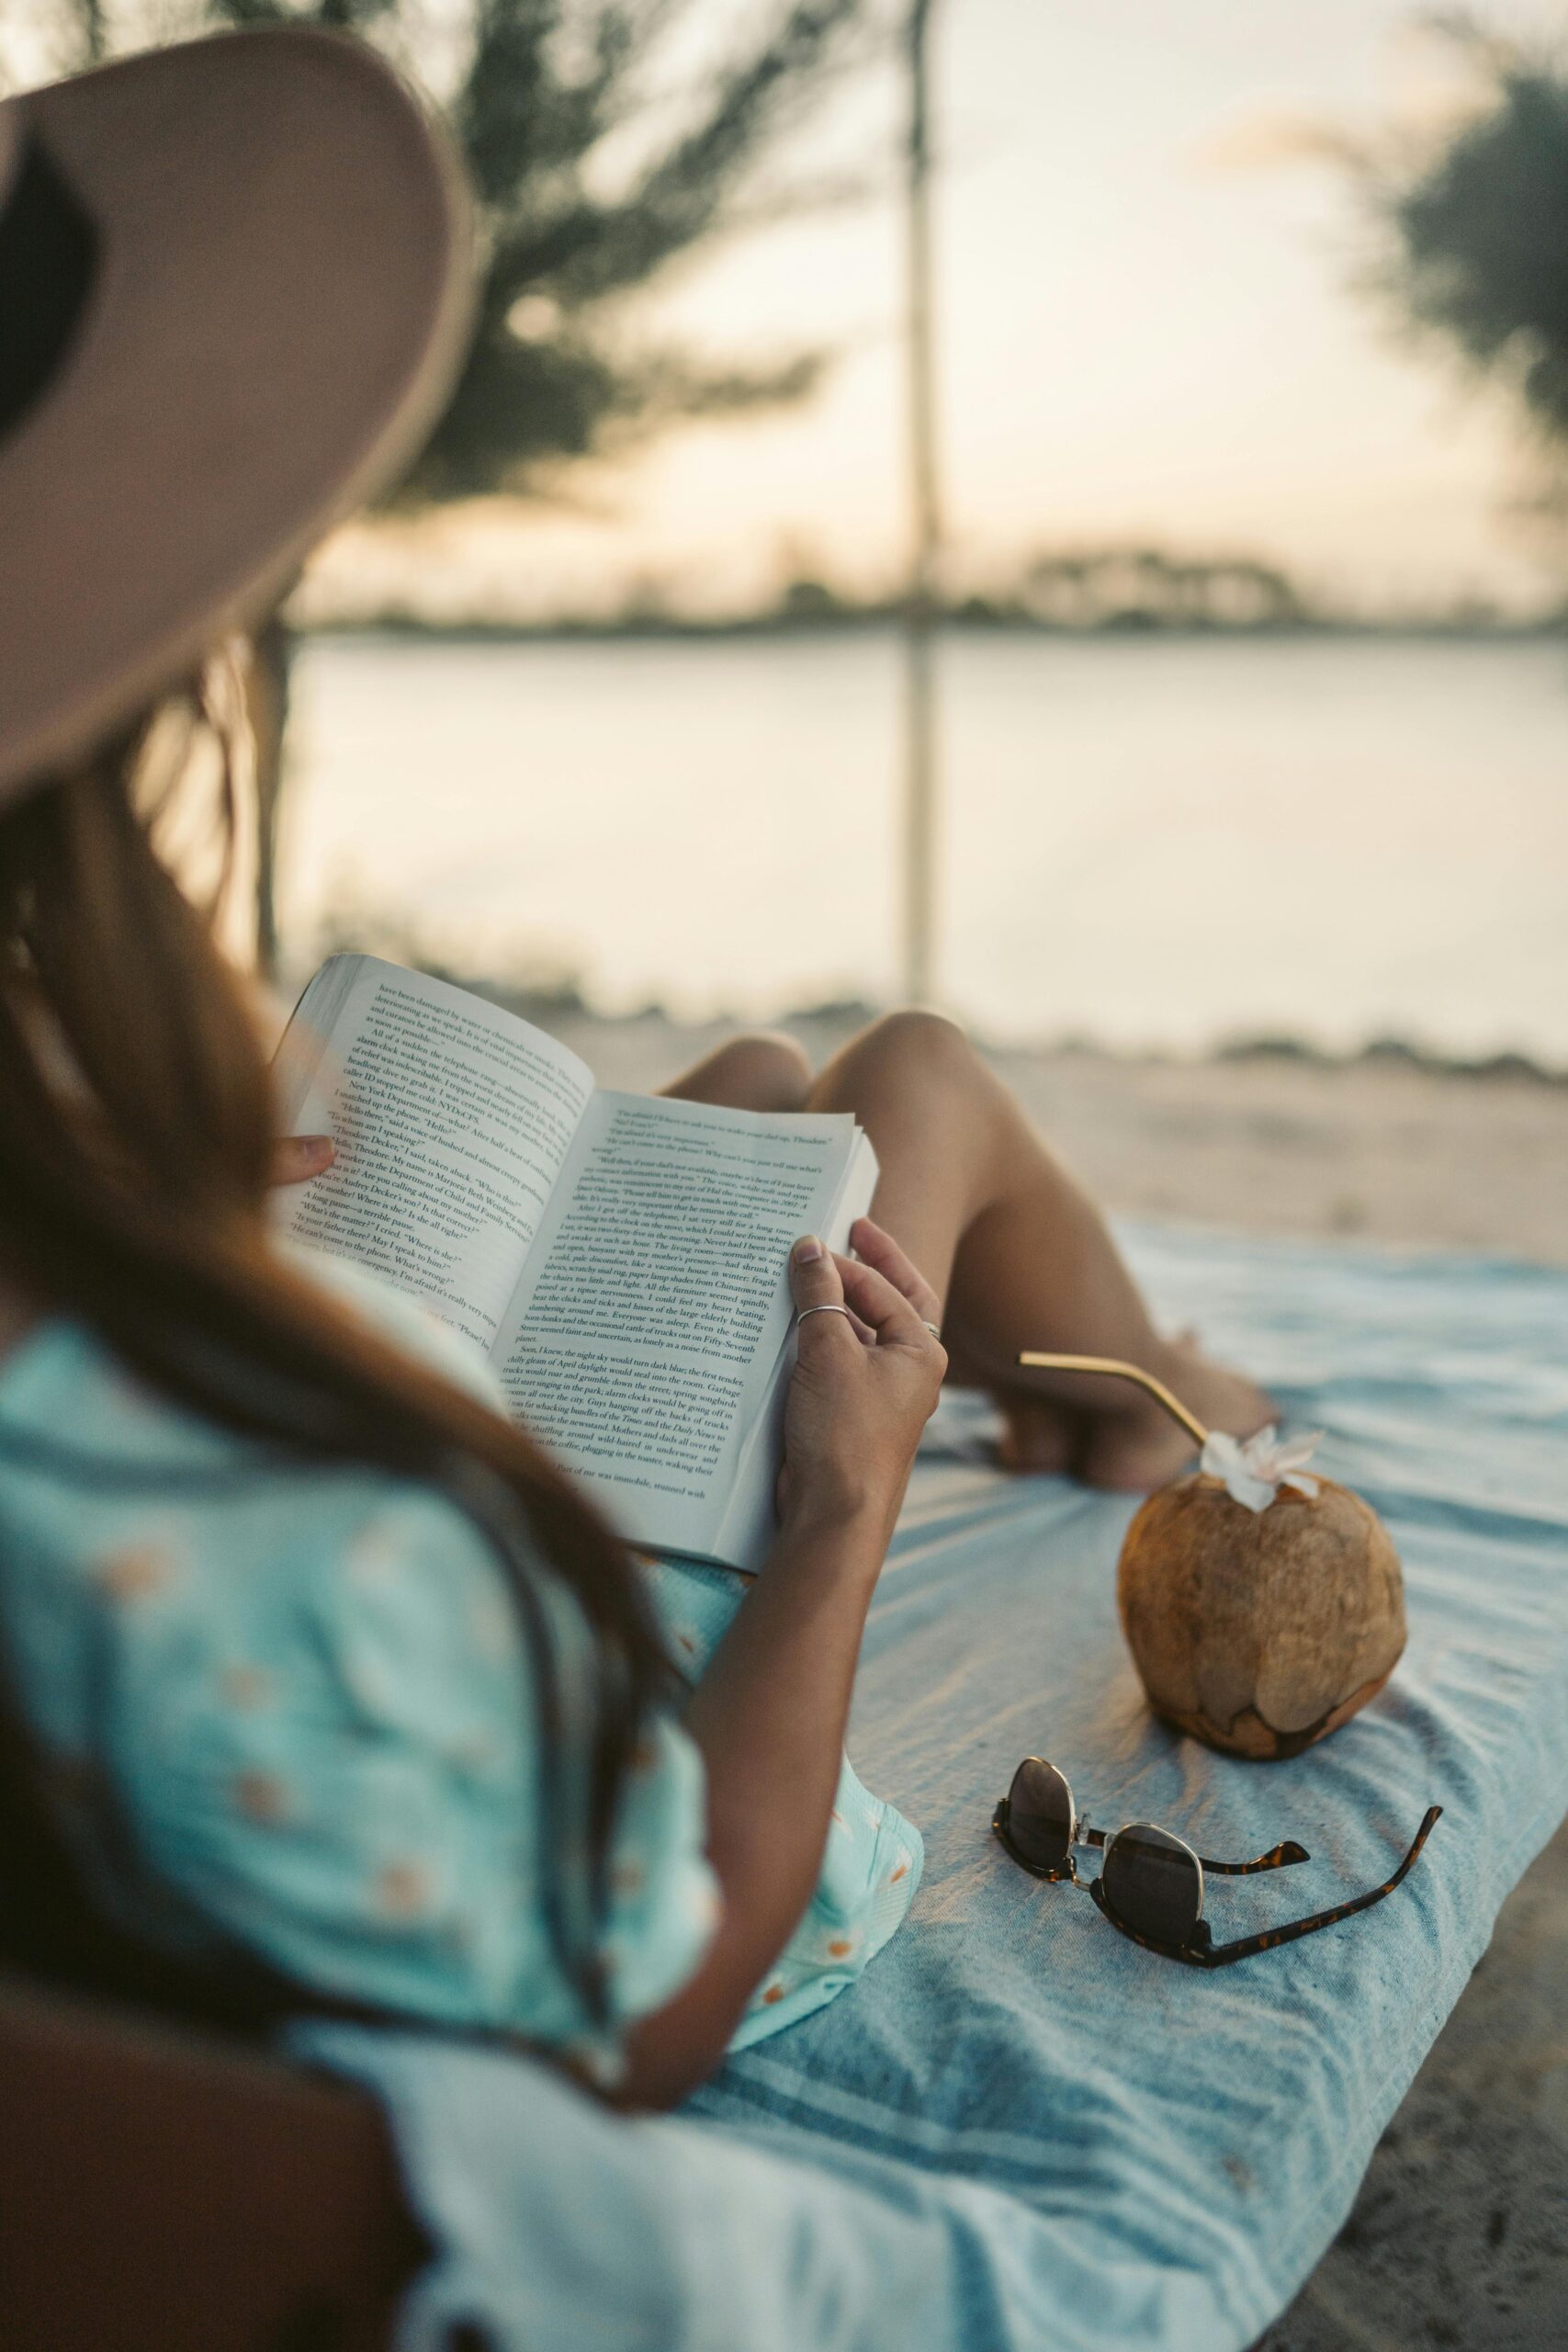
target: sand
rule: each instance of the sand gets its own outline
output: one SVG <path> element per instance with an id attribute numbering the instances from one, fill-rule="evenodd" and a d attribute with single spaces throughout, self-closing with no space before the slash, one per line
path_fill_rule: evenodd
<path id="1" fill-rule="evenodd" d="M 1568 1082 L 1506 1067 L 1489 1076 L 1467 1074 L 1393 1054 L 1336 1064 L 1289 1051 L 1197 1061 L 1134 1059 L 1060 1048 L 990 1053 L 1048 1137 L 1103 1205 L 1126 1213 L 1270 1232 L 1494 1251 L 1540 1261 L 1568 1263 Z M 584 1056 L 604 1083 L 634 1089 L 658 1087 L 733 1030 L 728 1024 L 682 1027 L 656 1012 L 622 1021 L 595 1020 L 576 1006 L 518 1003 Z M 804 1015 L 783 1023 L 819 1063 L 852 1034 L 864 1013 Z"/>
<path id="2" fill-rule="evenodd" d="M 1374 2156 L 1349 2220 L 1291 2308 L 1264 2338 L 1260 2352 L 1418 2352 L 1444 2346 L 1463 2352 L 1562 2352 L 1568 2340 L 1568 1834 L 1562 1829 L 1504 1906 L 1490 1947 Z"/>

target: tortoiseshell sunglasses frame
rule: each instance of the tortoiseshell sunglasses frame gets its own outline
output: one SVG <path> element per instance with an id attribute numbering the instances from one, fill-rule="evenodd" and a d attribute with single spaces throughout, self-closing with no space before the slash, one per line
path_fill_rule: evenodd
<path id="1" fill-rule="evenodd" d="M 1132 1821 L 1110 1835 L 1074 1816 L 1065 1861 L 1052 1869 L 1032 1861 L 1016 1847 L 1009 1828 L 1010 1799 L 1004 1796 L 996 1805 L 991 1828 L 1012 1860 L 1031 1875 L 1048 1883 L 1068 1883 L 1089 1894 L 1103 1917 L 1122 1935 L 1146 1951 L 1200 1968 L 1223 1967 L 1300 1939 L 1370 1908 L 1398 1887 L 1418 1857 L 1443 1808 L 1429 1806 L 1403 1860 L 1388 1881 L 1345 1903 L 1292 1923 L 1219 1946 L 1211 1942 L 1209 1924 L 1199 1913 L 1193 1942 L 1179 1945 L 1148 1938 L 1121 1918 L 1103 1893 L 1102 1878 L 1087 1881 L 1077 1876 L 1072 1847 L 1081 1844 L 1106 1849 L 1130 1829 L 1160 1826 Z M 1254 1860 L 1228 1863 L 1204 1859 L 1173 1831 L 1160 1829 L 1190 1855 L 1200 1873 L 1199 1900 L 1204 1875 L 1241 1876 L 1303 1863 L 1310 1859 L 1306 1849 L 1289 1839 Z M 1017 1770 L 1032 1761 L 1056 1772 L 1072 1804 L 1070 1785 L 1059 1770 L 1040 1758 L 1026 1758 Z"/>

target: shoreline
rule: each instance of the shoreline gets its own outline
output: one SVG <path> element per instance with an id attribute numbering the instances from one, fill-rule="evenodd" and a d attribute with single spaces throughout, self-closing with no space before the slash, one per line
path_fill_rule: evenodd
<path id="1" fill-rule="evenodd" d="M 1392 1039 L 1341 1057 L 1293 1039 L 1237 1040 L 1201 1057 L 1122 1054 L 1076 1038 L 1033 1046 L 992 1045 L 976 1041 L 1054 1148 L 1103 1207 L 1116 1215 L 1303 1238 L 1488 1253 L 1541 1265 L 1568 1263 L 1568 1076 L 1519 1053 L 1453 1058 Z M 603 1085 L 653 1091 L 748 1023 L 731 1020 L 678 1021 L 656 1007 L 618 1016 L 597 1012 L 574 990 L 533 989 L 441 971 L 441 975 L 523 1015 L 580 1053 Z M 878 1011 L 849 1002 L 800 1011 L 766 1024 L 796 1038 L 818 1068 Z"/>
<path id="2" fill-rule="evenodd" d="M 447 619 L 397 606 L 367 613 L 325 614 L 302 617 L 295 627 L 298 638 L 472 645 L 827 639 L 897 632 L 904 627 L 901 607 L 890 602 L 806 616 L 773 611 L 706 614 L 669 611 L 516 616 L 472 615 Z M 959 606 L 942 613 L 932 623 L 937 634 L 981 635 L 1074 643 L 1274 643 L 1332 641 L 1479 643 L 1563 642 L 1564 622 L 1561 613 L 1480 619 L 1410 615 L 1382 619 L 1330 615 L 1252 623 L 1202 622 L 1120 614 L 1084 623 L 1055 621 L 1001 611 L 974 612 Z"/>
<path id="3" fill-rule="evenodd" d="M 978 1025 L 965 1024 L 976 1046 L 991 1059 L 1105 1064 L 1130 1070 L 1202 1070 L 1220 1066 L 1280 1066 L 1333 1073 L 1409 1070 L 1437 1079 L 1516 1082 L 1568 1090 L 1568 1064 L 1555 1065 L 1520 1047 L 1506 1046 L 1466 1054 L 1395 1034 L 1373 1035 L 1356 1046 L 1336 1048 L 1298 1032 L 1237 1031 L 1194 1048 L 1122 1046 L 1081 1031 L 1009 1040 L 987 1036 Z M 673 1012 L 657 999 L 623 1012 L 605 1011 L 570 979 L 558 984 L 460 973 L 405 940 L 367 947 L 486 998 L 546 1029 L 562 1022 L 604 1035 L 639 1028 L 698 1039 L 712 1039 L 742 1029 L 771 1028 L 801 1037 L 844 1038 L 885 1014 L 889 1007 L 863 999 L 823 1000 L 758 1019 L 727 1010 L 691 1019 Z M 297 992 L 310 977 L 309 969 L 290 967 L 288 989 Z M 331 942 L 322 953 L 355 952 L 355 942 Z"/>

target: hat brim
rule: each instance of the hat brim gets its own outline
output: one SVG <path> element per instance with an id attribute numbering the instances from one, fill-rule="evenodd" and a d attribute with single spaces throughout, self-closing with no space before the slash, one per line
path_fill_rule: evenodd
<path id="1" fill-rule="evenodd" d="M 391 71 L 360 43 L 310 29 L 231 33 L 126 60 L 8 103 L 96 228 L 99 253 L 85 310 L 55 378 L 0 447 L 0 798 L 83 753 L 190 670 L 217 638 L 266 608 L 329 525 L 392 479 L 428 427 L 455 375 L 469 311 L 469 209 L 445 142 Z"/>

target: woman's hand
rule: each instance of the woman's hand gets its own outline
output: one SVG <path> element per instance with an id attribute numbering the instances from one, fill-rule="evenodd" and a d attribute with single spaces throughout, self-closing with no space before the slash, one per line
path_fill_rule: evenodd
<path id="1" fill-rule="evenodd" d="M 939 1320 L 936 1295 L 887 1234 L 863 1219 L 850 1236 L 863 1263 L 832 1257 L 810 1236 L 792 1252 L 789 1281 L 797 1308 L 847 1306 L 852 1311 L 807 1315 L 798 1329 L 798 1361 L 787 1397 L 779 1537 L 692 1695 L 684 1719 L 707 1767 L 708 1853 L 724 1897 L 718 1927 L 698 1972 L 660 2010 L 632 2029 L 622 2100 L 632 2106 L 672 2106 L 716 2068 L 747 2004 L 803 1916 L 820 1869 L 864 1621 L 920 1432 L 939 1396 L 947 1358 L 927 1325 Z"/>
<path id="2" fill-rule="evenodd" d="M 799 1320 L 797 1362 L 786 1403 L 784 1464 L 779 1489 L 780 1516 L 786 1530 L 808 1521 L 872 1521 L 884 1548 L 892 1532 L 921 1430 L 936 1406 L 948 1359 L 931 1329 L 941 1311 L 934 1292 L 893 1239 L 868 1218 L 862 1218 L 850 1236 L 861 1261 L 833 1257 L 813 1235 L 797 1242 L 791 1255 L 790 1282 Z M 818 1307 L 847 1307 L 851 1313 L 806 1311 Z"/>
<path id="3" fill-rule="evenodd" d="M 332 1137 L 326 1135 L 310 1135 L 282 1138 L 275 1145 L 271 1179 L 273 1185 L 279 1186 L 301 1182 L 324 1171 L 335 1158 L 335 1146 Z"/>

